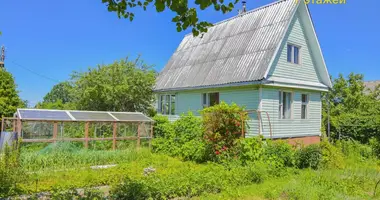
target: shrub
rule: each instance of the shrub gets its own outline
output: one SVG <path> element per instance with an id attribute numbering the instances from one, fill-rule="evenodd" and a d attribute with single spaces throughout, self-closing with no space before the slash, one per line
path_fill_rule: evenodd
<path id="1" fill-rule="evenodd" d="M 279 164 L 280 166 L 293 167 L 294 165 L 294 151 L 292 147 L 287 141 L 283 140 L 278 140 L 274 141 L 268 140 L 266 145 L 265 148 L 264 156 L 267 161 L 271 158 L 275 159 Z"/>
<path id="2" fill-rule="evenodd" d="M 375 157 L 380 158 L 380 142 L 378 138 L 371 138 L 369 142 L 370 146 L 374 156 L 377 156 Z"/>
<path id="3" fill-rule="evenodd" d="M 171 156 L 176 156 L 181 157 L 185 160 L 190 160 L 198 162 L 202 162 L 205 161 L 205 156 L 206 146 L 202 137 L 203 133 L 203 129 L 202 122 L 201 118 L 194 116 L 190 111 L 187 115 L 183 115 L 176 121 L 172 123 L 169 122 L 166 117 L 162 117 L 162 116 L 155 118 L 158 128 L 155 128 L 157 132 L 156 138 L 153 141 L 153 150 L 156 152 L 164 153 Z"/>
<path id="4" fill-rule="evenodd" d="M 367 145 L 362 144 L 359 142 L 354 140 L 348 139 L 350 140 L 340 140 L 336 141 L 335 146 L 339 149 L 340 149 L 344 156 L 351 157 L 356 159 L 357 158 L 363 159 L 370 158 L 372 155 L 374 150 L 372 145 Z M 370 144 L 371 144 L 371 141 L 374 141 L 370 139 Z"/>
<path id="5" fill-rule="evenodd" d="M 26 175 L 27 175 L 22 168 L 20 164 L 20 148 L 18 148 L 20 144 L 20 141 L 17 142 L 15 142 L 10 146 L 6 145 L 4 151 L 5 152 L 0 152 L 0 198 L 2 197 L 6 197 L 12 195 L 17 194 L 19 189 L 16 185 L 26 179 Z"/>
<path id="6" fill-rule="evenodd" d="M 244 164 L 246 164 L 250 162 L 258 161 L 263 159 L 264 150 L 263 145 L 263 141 L 262 137 L 253 137 L 251 138 L 243 138 L 238 141 L 237 146 L 239 158 L 242 162 Z"/>
<path id="7" fill-rule="evenodd" d="M 297 167 L 303 169 L 303 168 L 307 168 L 318 169 L 322 160 L 322 150 L 319 145 L 315 144 L 313 144 L 299 149 L 298 149 L 295 154 L 295 162 Z"/>
<path id="8" fill-rule="evenodd" d="M 236 140 L 241 137 L 244 121 L 248 119 L 247 113 L 243 112 L 243 108 L 240 107 L 234 103 L 230 105 L 222 101 L 220 104 L 209 107 L 202 110 L 201 113 L 203 118 L 204 132 L 204 138 L 207 142 L 209 146 L 209 149 L 213 152 L 212 159 L 216 161 L 221 161 L 221 160 L 234 158 L 236 155 Z"/>
<path id="9" fill-rule="evenodd" d="M 323 141 L 320 143 L 320 147 L 322 151 L 322 155 L 321 166 L 325 168 L 335 168 L 340 169 L 344 167 L 344 164 L 343 155 L 339 149 L 328 142 L 327 141 Z"/>
<path id="10" fill-rule="evenodd" d="M 173 134 L 174 133 L 170 123 L 167 116 L 157 115 L 153 117 L 154 122 L 155 120 L 154 131 L 154 137 L 167 137 Z"/>

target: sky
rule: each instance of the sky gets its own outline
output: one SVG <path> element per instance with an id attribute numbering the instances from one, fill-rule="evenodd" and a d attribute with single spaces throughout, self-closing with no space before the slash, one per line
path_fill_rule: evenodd
<path id="1" fill-rule="evenodd" d="M 18 86 L 21 98 L 28 101 L 31 106 L 42 100 L 43 96 L 58 82 L 68 80 L 73 71 L 84 71 L 99 64 L 107 64 L 128 57 L 132 59 L 139 55 L 148 64 L 154 65 L 157 71 L 162 69 L 183 38 L 190 30 L 183 32 L 177 32 L 175 24 L 170 21 L 175 14 L 167 10 L 161 13 L 157 13 L 154 7 L 149 7 L 146 12 L 141 9 L 134 9 L 135 19 L 131 22 L 125 19 L 119 19 L 115 13 L 108 12 L 105 4 L 100 1 L 88 0 L 77 0 L 53 1 L 49 0 L 29 1 L 20 1 L 0 0 L 0 30 L 3 34 L 0 38 L 0 45 L 6 45 L 6 56 L 5 65 L 8 71 L 12 73 Z M 340 73 L 347 75 L 351 72 L 365 74 L 365 80 L 380 80 L 380 0 L 346 0 L 346 4 L 309 4 L 310 11 L 329 72 L 334 78 Z M 225 15 L 210 8 L 199 12 L 200 20 L 213 23 L 236 15 L 241 6 L 240 2 L 234 11 Z M 275 0 L 246 0 L 248 10 L 273 2 Z"/>

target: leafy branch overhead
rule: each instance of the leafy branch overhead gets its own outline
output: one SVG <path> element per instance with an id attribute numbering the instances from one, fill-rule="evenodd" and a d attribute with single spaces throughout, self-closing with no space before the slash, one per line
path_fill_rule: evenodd
<path id="1" fill-rule="evenodd" d="M 172 22 L 176 23 L 178 33 L 179 32 L 185 30 L 190 27 L 194 36 L 196 36 L 203 32 L 207 32 L 208 28 L 213 25 L 208 22 L 204 21 L 200 21 L 198 17 L 197 10 L 195 7 L 189 7 L 189 3 L 188 0 L 102 0 L 102 4 L 103 3 L 107 4 L 108 11 L 112 12 L 116 12 L 119 18 L 126 18 L 132 21 L 135 16 L 131 9 L 137 7 L 143 8 L 144 12 L 148 7 L 149 5 L 153 4 L 157 12 L 163 12 L 166 8 L 177 14 L 172 20 Z M 240 0 L 229 0 L 225 3 L 224 0 L 194 0 L 195 5 L 199 6 L 202 11 L 211 6 L 217 11 L 221 12 L 224 14 L 230 12 L 239 1 Z"/>

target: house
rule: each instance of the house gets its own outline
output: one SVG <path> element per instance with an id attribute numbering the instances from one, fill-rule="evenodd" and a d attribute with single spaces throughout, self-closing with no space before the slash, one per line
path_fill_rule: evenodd
<path id="1" fill-rule="evenodd" d="M 378 81 L 366 81 L 365 80 L 364 85 L 366 89 L 365 93 L 366 92 L 368 94 L 372 91 L 374 91 L 379 84 L 380 86 L 380 80 L 376 80 Z"/>
<path id="2" fill-rule="evenodd" d="M 280 138 L 300 138 L 307 143 L 319 142 L 319 138 L 321 134 L 321 94 L 329 90 L 332 86 L 308 8 L 304 1 L 288 0 L 281 0 L 238 15 L 215 24 L 205 33 L 197 37 L 190 34 L 186 35 L 158 77 L 154 90 L 157 97 L 157 109 L 159 113 L 169 116 L 171 120 L 175 120 L 180 114 L 190 111 L 197 114 L 202 108 L 216 104 L 222 101 L 229 103 L 233 102 L 250 110 L 260 110 L 259 116 L 252 112 L 248 130 L 247 137 L 260 134 L 265 137 Z"/>

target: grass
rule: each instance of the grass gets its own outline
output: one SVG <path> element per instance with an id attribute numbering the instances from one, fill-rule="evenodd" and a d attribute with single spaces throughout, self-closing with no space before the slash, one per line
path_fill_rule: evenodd
<path id="1" fill-rule="evenodd" d="M 380 178 L 379 164 L 377 160 L 349 157 L 345 158 L 346 167 L 342 169 L 324 169 L 316 170 L 306 169 L 302 170 L 291 168 L 275 169 L 282 172 L 275 175 L 268 169 L 260 170 L 257 166 L 237 167 L 227 170 L 223 166 L 211 163 L 201 164 L 190 162 L 183 162 L 178 159 L 158 154 L 154 154 L 144 147 L 139 150 L 131 149 L 116 151 L 105 151 L 85 150 L 68 143 L 58 143 L 33 151 L 21 151 L 21 165 L 27 175 L 26 179 L 17 185 L 21 193 L 28 194 L 44 191 L 50 191 L 55 188 L 65 189 L 91 187 L 107 185 L 112 187 L 120 184 L 126 177 L 144 184 L 150 188 L 159 191 L 171 198 L 184 196 L 196 199 L 320 199 L 380 199 L 380 188 L 377 189 L 377 196 L 373 196 L 375 184 Z M 90 169 L 91 165 L 117 164 L 117 166 L 105 169 Z M 143 172 L 146 167 L 153 167 L 157 171 L 151 176 L 144 176 Z"/>

